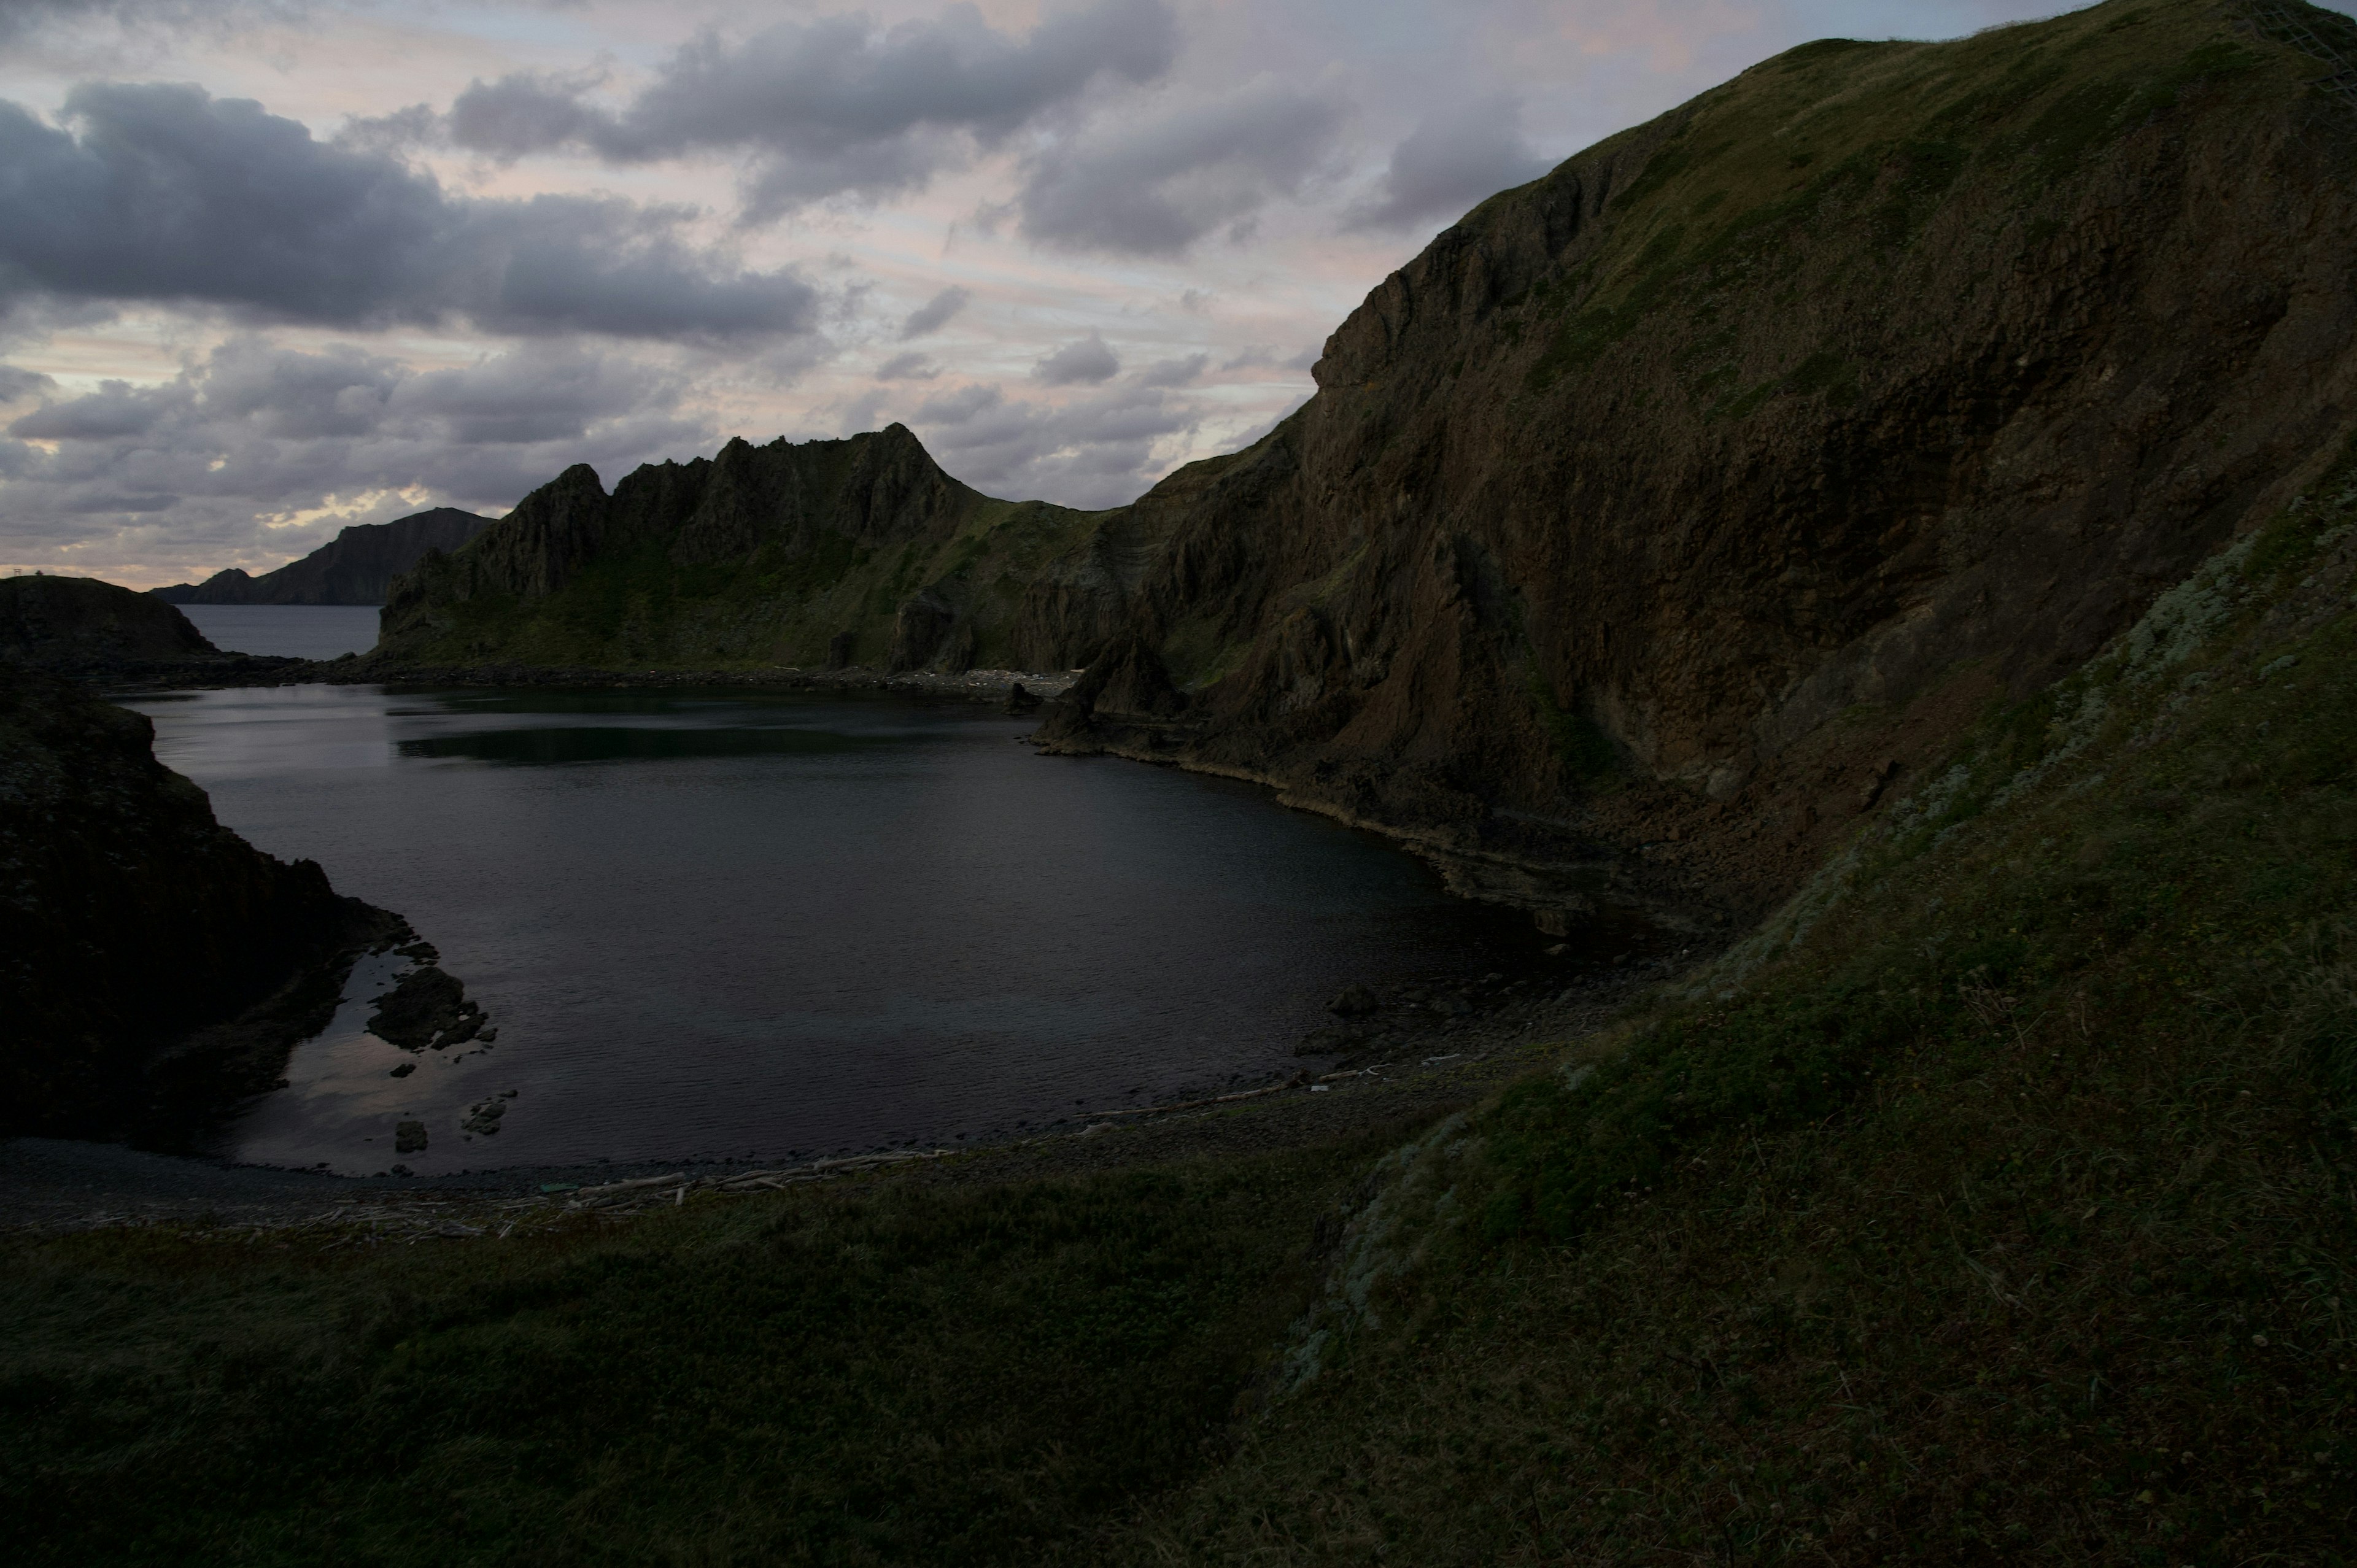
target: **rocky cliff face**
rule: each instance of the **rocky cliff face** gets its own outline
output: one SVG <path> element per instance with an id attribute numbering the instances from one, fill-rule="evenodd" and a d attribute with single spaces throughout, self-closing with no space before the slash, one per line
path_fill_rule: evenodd
<path id="1" fill-rule="evenodd" d="M 388 596 L 378 658 L 389 666 L 526 663 L 629 668 L 862 662 L 896 669 L 962 669 L 994 660 L 1023 664 L 1060 635 L 1034 625 L 1022 590 L 1066 555 L 1089 549 L 1093 519 L 1063 508 L 993 500 L 947 477 L 903 426 L 841 440 L 758 446 L 734 440 L 712 459 L 645 466 L 607 491 L 594 470 L 579 465 L 525 499 L 511 514 L 457 553 L 429 554 Z"/>
<path id="2" fill-rule="evenodd" d="M 334 540 L 299 560 L 255 577 L 233 567 L 217 574 L 199 585 L 182 584 L 152 590 L 156 596 L 174 604 L 275 605 L 382 605 L 393 577 L 410 570 L 428 550 L 456 551 L 492 521 L 456 508 L 437 508 L 387 522 L 345 528 Z"/>
<path id="3" fill-rule="evenodd" d="M 1178 513 L 1128 593 L 1125 623 L 1194 691 L 1183 715 L 1128 714 L 1082 690 L 1049 730 L 1060 746 L 1138 750 L 1273 781 L 1300 802 L 1392 826 L 1469 854 L 1564 859 L 1618 845 L 1624 875 L 1719 884 L 1753 906 L 1781 894 L 1893 778 L 1938 756 L 1963 721 L 2083 661 L 2198 559 L 2322 469 L 2350 435 L 2357 375 L 2357 116 L 2327 54 L 2357 60 L 2357 26 L 2305 6 L 2119 0 L 2057 19 L 1936 45 L 1823 42 L 1792 51 L 1480 207 L 1377 289 L 1327 342 L 1311 403 L 1251 451 L 1178 473 L 1137 505 Z M 1039 585 L 1026 607 L 1053 622 L 1057 592 Z"/>
<path id="4" fill-rule="evenodd" d="M 95 698 L 81 684 L 0 660 L 0 993 L 8 998 L 7 1044 L 0 1048 L 0 1133 L 82 1136 L 162 1132 L 274 1083 L 294 1041 L 325 1025 L 353 948 L 401 933 L 398 920 L 333 892 L 317 864 L 278 862 L 217 823 L 203 791 L 154 760 L 149 721 Z"/>

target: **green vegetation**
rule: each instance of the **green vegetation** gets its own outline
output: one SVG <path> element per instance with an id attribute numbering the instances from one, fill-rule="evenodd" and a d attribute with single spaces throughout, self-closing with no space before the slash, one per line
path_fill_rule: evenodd
<path id="1" fill-rule="evenodd" d="M 2357 467 L 2167 596 L 2112 653 L 2033 701 L 1990 714 L 1953 768 L 1924 781 L 1781 920 L 1691 986 L 1424 1145 L 1389 1189 L 1392 1230 L 1364 1232 L 1337 1274 L 1372 1283 L 1364 1307 L 1325 1318 L 1317 1375 L 1250 1431 L 1237 1455 L 1154 1527 L 1171 1560 L 1627 1562 L 1702 1554 L 1730 1561 L 2345 1562 L 2357 1491 L 2357 1348 L 2349 1337 L 2357 1240 Z"/>
<path id="2" fill-rule="evenodd" d="M 1090 1563 L 1133 1500 L 1216 1460 L 1252 1370 L 1306 1294 L 1311 1228 L 1375 1151 L 1364 1145 L 1168 1171 L 990 1188 L 819 1189 L 682 1209 L 616 1228 L 588 1220 L 555 1235 L 352 1251 L 221 1232 L 107 1232 L 9 1244 L 0 1285 L 0 1487 L 16 1563 L 242 1564 Z"/>
<path id="3" fill-rule="evenodd" d="M 2344 1562 L 2357 1455 L 2350 1315 L 2357 1219 L 2357 464 L 2264 532 L 2223 551 L 2084 671 L 1986 719 L 1756 938 L 1544 1072 L 1419 1138 L 1085 1180 L 808 1191 L 540 1238 L 371 1253 L 275 1247 L 241 1232 L 106 1232 L 10 1243 L 0 1329 L 0 1483 L 27 1562 L 384 1563 L 1630 1562 L 1701 1553 L 1731 1561 Z"/>
<path id="4" fill-rule="evenodd" d="M 0 1488 L 23 1559 L 38 1563 L 2348 1563 L 2357 1528 L 2357 458 L 2258 533 L 2227 544 L 2085 669 L 1986 713 L 1946 762 L 1908 777 L 1788 907 L 1724 955 L 1469 1112 L 1366 1144 L 1089 1179 L 812 1189 L 540 1237 L 372 1254 L 209 1230 L 11 1239 L 0 1293 Z M 2069 242 L 2062 188 L 2104 150 L 2305 67 L 2231 34 L 2235 7 L 2117 5 L 1941 46 L 1831 42 L 1792 52 L 1702 101 L 1615 202 L 1623 222 L 1575 266 L 1501 308 L 1527 332 L 1533 390 L 1625 351 L 1675 369 L 1696 417 L 1749 418 L 1782 396 L 1855 402 L 1876 360 L 1782 280 L 1895 265 L 1967 203 L 2009 252 Z M 618 553 L 543 606 L 458 605 L 449 632 L 573 662 L 802 657 L 823 627 L 856 626 L 871 658 L 899 596 L 952 576 L 1003 607 L 1094 525 L 1086 516 L 987 502 L 937 539 L 716 569 Z M 1615 759 L 1571 693 L 1533 677 L 1528 694 L 1570 773 L 1602 780 Z M 1172 628 L 1171 666 L 1203 681 L 1243 656 L 1222 612 Z"/>
<path id="5" fill-rule="evenodd" d="M 1861 268 L 1890 278 L 1944 212 L 1980 229 L 2016 221 L 2061 227 L 2053 210 L 2112 145 L 2192 113 L 2232 114 L 2236 92 L 2280 93 L 2279 83 L 2244 79 L 2308 71 L 2305 62 L 2246 47 L 2226 8 L 2174 6 L 2145 11 L 2111 4 L 2049 22 L 1934 45 L 1826 40 L 1786 52 L 1693 103 L 1610 204 L 1615 220 L 1601 246 L 1511 303 L 1501 331 L 1512 341 L 1527 329 L 1543 344 L 1524 375 L 1526 391 L 1543 394 L 1563 377 L 1593 371 L 1616 351 L 1646 356 L 1667 347 L 1684 365 L 1722 301 L 1772 279 L 1835 279 Z M 1709 418 L 1739 420 L 1758 412 L 1777 393 L 1782 371 L 1804 353 L 1787 322 L 1749 313 L 1687 388 Z M 1836 359 L 1869 359 L 1890 345 L 1870 343 L 1871 316 L 1841 324 L 1862 341 L 1821 345 Z M 1605 148 L 1660 133 L 1660 123 L 1614 138 Z"/>
<path id="6" fill-rule="evenodd" d="M 975 662 L 985 667 L 1013 662 L 1012 630 L 1026 587 L 1060 560 L 1085 547 L 1102 516 L 1034 502 L 1020 504 L 975 496 L 961 514 L 932 532 L 894 544 L 866 545 L 823 526 L 795 546 L 771 537 L 733 561 L 680 559 L 673 536 L 685 520 L 667 517 L 662 531 L 622 537 L 589 560 L 556 593 L 534 599 L 500 594 L 436 596 L 430 611 L 439 630 L 401 638 L 397 653 L 404 663 L 460 665 L 493 661 L 575 668 L 707 670 L 820 665 L 838 630 L 853 632 L 856 660 L 884 661 L 899 605 L 928 587 L 955 604 L 975 633 Z"/>

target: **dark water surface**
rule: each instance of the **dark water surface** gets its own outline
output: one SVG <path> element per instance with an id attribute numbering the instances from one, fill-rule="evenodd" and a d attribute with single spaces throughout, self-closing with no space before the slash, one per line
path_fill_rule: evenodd
<path id="1" fill-rule="evenodd" d="M 183 605 L 178 607 L 210 642 L 225 652 L 326 660 L 371 650 L 378 639 L 380 608 L 373 606 L 254 606 Z"/>
<path id="2" fill-rule="evenodd" d="M 404 1162 L 421 1174 L 500 1165 L 810 1154 L 979 1136 L 1100 1109 L 1154 1101 L 1296 1066 L 1290 1048 L 1340 986 L 1356 979 L 1521 969 L 1544 941 L 1523 917 L 1448 898 L 1428 867 L 1369 835 L 1279 807 L 1250 787 L 1114 759 L 1042 758 L 1015 742 L 1032 724 L 973 705 L 823 694 L 452 692 L 303 686 L 194 693 L 134 703 L 156 721 L 158 757 L 207 788 L 221 820 L 272 854 L 318 859 L 339 889 L 406 916 L 490 1014 L 499 1036 L 489 1051 L 405 1054 L 361 1031 L 387 961 L 363 963 L 333 1028 L 296 1053 L 288 1089 L 266 1097 L 222 1136 L 220 1152 L 247 1160 L 367 1174 L 388 1166 L 396 1119 L 425 1121 L 430 1149 Z M 500 1133 L 468 1140 L 457 1126 L 470 1104 L 514 1089 Z"/>

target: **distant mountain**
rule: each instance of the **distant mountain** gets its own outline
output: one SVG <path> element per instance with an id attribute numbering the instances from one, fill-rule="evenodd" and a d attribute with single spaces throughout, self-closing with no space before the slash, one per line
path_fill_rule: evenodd
<path id="1" fill-rule="evenodd" d="M 383 523 L 347 527 L 331 542 L 305 557 L 256 577 L 231 567 L 198 585 L 180 584 L 152 590 L 156 596 L 174 604 L 242 605 L 382 605 L 392 578 L 412 568 L 428 550 L 453 551 L 468 542 L 492 520 L 447 506 Z"/>

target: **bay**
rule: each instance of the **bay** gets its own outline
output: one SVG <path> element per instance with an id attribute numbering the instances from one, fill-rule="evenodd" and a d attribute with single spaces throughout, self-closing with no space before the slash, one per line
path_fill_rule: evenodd
<path id="1" fill-rule="evenodd" d="M 364 653 L 373 647 L 378 636 L 380 606 L 276 606 L 183 605 L 178 607 L 201 633 L 221 650 L 253 655 L 331 660 L 347 653 Z"/>
<path id="2" fill-rule="evenodd" d="M 1252 786 L 1114 759 L 1043 758 L 1017 742 L 1033 724 L 975 704 L 815 693 L 431 691 L 310 685 L 184 693 L 134 702 L 156 721 L 158 757 L 206 788 L 221 820 L 274 854 L 317 859 L 339 890 L 404 915 L 492 1016 L 492 1047 L 407 1055 L 363 1030 L 391 961 L 362 964 L 334 1027 L 297 1050 L 282 1089 L 220 1131 L 213 1152 L 239 1160 L 372 1175 L 399 1158 L 419 1175 L 522 1164 L 814 1155 L 891 1145 L 947 1146 L 1292 1071 L 1292 1047 L 1344 983 L 1523 970 L 1546 941 L 1523 915 L 1451 898 L 1430 868 L 1369 834 L 1275 804 Z M 512 1090 L 496 1136 L 461 1131 L 468 1109 Z M 394 1156 L 393 1124 L 414 1118 L 430 1130 L 425 1153 Z"/>

